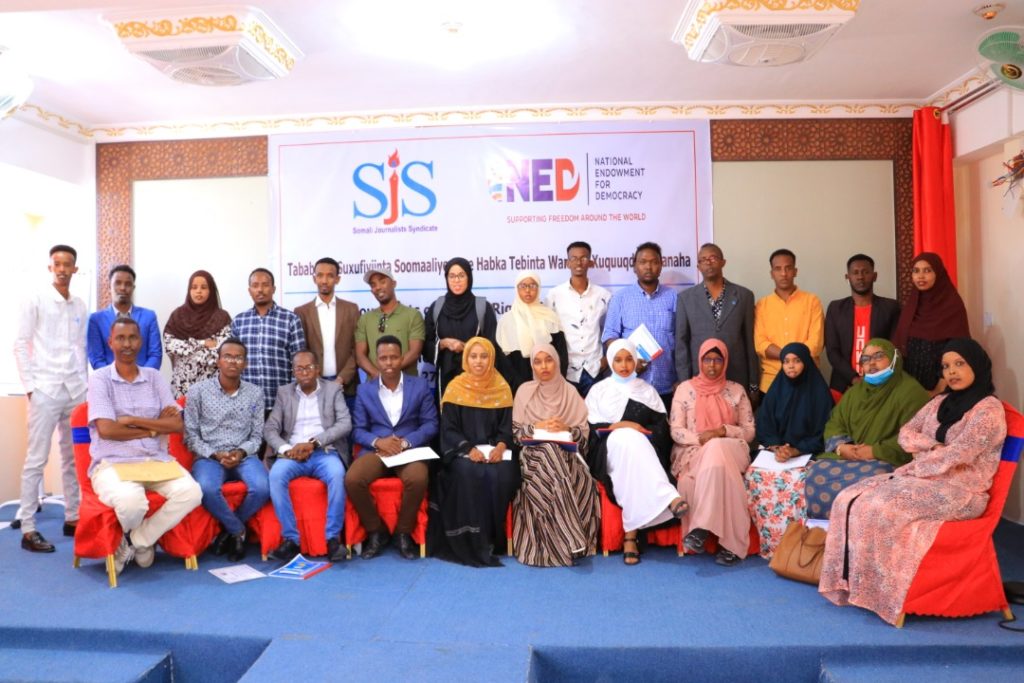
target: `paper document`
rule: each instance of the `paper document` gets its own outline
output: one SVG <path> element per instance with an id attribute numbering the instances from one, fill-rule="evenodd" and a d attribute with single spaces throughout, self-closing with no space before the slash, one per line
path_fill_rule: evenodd
<path id="1" fill-rule="evenodd" d="M 147 482 L 156 482 L 173 480 L 182 477 L 185 472 L 175 460 L 166 462 L 153 460 L 147 460 L 142 462 L 120 463 L 113 463 L 113 467 L 122 481 Z"/>
<path id="2" fill-rule="evenodd" d="M 315 561 L 306 559 L 303 555 L 299 554 L 285 565 L 269 573 L 268 576 L 275 578 L 279 578 L 299 580 L 307 579 L 323 571 L 332 566 L 332 563 L 327 561 Z"/>
<path id="3" fill-rule="evenodd" d="M 266 575 L 247 564 L 242 564 L 225 567 L 210 569 L 209 572 L 224 582 L 230 584 L 256 579 L 265 578 Z"/>
<path id="4" fill-rule="evenodd" d="M 494 450 L 495 446 L 484 444 L 479 444 L 475 446 L 482 454 L 485 458 L 490 456 L 491 452 Z M 502 461 L 511 461 L 512 457 L 512 450 L 506 448 L 502 456 Z M 462 457 L 469 457 L 468 454 Z"/>
<path id="5" fill-rule="evenodd" d="M 792 458 L 785 462 L 778 462 L 774 453 L 767 450 L 761 450 L 751 465 L 751 467 L 778 472 L 803 468 L 807 465 L 812 456 L 811 454 L 800 455 Z"/>
<path id="6" fill-rule="evenodd" d="M 639 357 L 643 360 L 649 362 L 659 357 L 663 352 L 662 346 L 658 343 L 645 324 L 641 323 L 628 337 L 628 340 L 632 342 L 636 347 Z"/>
<path id="7" fill-rule="evenodd" d="M 813 519 L 805 519 L 804 522 L 805 527 L 809 529 L 814 528 L 821 528 L 828 532 L 829 526 L 829 520 Z"/>
<path id="8" fill-rule="evenodd" d="M 440 459 L 439 455 L 429 447 L 418 447 L 409 449 L 395 456 L 381 456 L 381 460 L 386 466 L 390 468 L 421 460 L 425 460 Z"/>
<path id="9" fill-rule="evenodd" d="M 531 440 L 536 441 L 549 441 L 574 443 L 571 433 L 567 431 L 552 432 L 544 429 L 535 429 Z"/>

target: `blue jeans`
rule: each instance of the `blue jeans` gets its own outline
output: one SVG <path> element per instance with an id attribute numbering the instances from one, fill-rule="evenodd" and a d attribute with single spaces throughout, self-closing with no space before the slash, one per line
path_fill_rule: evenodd
<path id="1" fill-rule="evenodd" d="M 270 496 L 267 471 L 262 462 L 255 456 L 248 456 L 233 468 L 228 469 L 215 460 L 208 458 L 196 458 L 193 464 L 192 471 L 193 478 L 199 483 L 203 493 L 202 504 L 220 523 L 227 532 L 238 535 L 244 532 L 245 522 L 265 504 Z M 246 484 L 247 493 L 242 503 L 235 511 L 231 510 L 222 492 L 222 486 L 226 481 L 240 481 Z"/>
<path id="2" fill-rule="evenodd" d="M 282 537 L 299 544 L 299 536 L 292 503 L 289 492 L 289 483 L 295 478 L 305 476 L 316 478 L 325 483 L 327 487 L 327 513 L 325 535 L 328 540 L 339 537 L 343 522 L 345 505 L 345 490 L 344 485 L 345 467 L 337 453 L 332 451 L 315 450 L 307 461 L 301 462 L 279 457 L 271 468 L 269 479 L 270 483 L 270 496 L 282 530 Z"/>

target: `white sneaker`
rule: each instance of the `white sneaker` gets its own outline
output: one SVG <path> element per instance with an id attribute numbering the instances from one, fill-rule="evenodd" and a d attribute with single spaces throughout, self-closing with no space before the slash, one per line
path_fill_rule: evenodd
<path id="1" fill-rule="evenodd" d="M 155 557 L 155 546 L 134 546 L 134 562 L 141 568 L 149 568 L 153 564 Z"/>
<path id="2" fill-rule="evenodd" d="M 115 551 L 114 556 L 115 570 L 118 575 L 121 574 L 127 564 L 131 561 L 135 554 L 135 548 L 129 544 L 127 538 L 123 538 L 119 546 Z"/>

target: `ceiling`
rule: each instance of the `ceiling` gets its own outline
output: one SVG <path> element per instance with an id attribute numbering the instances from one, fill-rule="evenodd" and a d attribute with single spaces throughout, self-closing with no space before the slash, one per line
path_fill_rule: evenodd
<path id="1" fill-rule="evenodd" d="M 356 112 L 435 111 L 469 108 L 639 103 L 690 103 L 713 104 L 862 102 L 917 106 L 971 75 L 976 66 L 974 47 L 979 35 L 997 25 L 1024 24 L 1024 1 L 1004 0 L 1008 7 L 994 22 L 985 22 L 970 11 L 980 0 L 863 0 L 856 16 L 808 62 L 773 68 L 747 68 L 690 62 L 683 47 L 669 41 L 686 0 L 515 0 L 252 0 L 306 53 L 286 79 L 217 89 L 174 82 L 128 53 L 100 15 L 110 10 L 216 6 L 222 3 L 182 0 L 0 0 L 0 43 L 15 50 L 36 81 L 29 104 L 88 128 L 175 122 L 239 121 L 255 117 L 270 119 Z M 442 22 L 456 20 L 463 25 L 455 46 L 442 48 Z"/>

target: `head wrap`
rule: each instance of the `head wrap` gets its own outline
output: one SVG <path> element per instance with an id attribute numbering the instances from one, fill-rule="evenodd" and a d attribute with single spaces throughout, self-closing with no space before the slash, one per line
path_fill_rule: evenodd
<path id="1" fill-rule="evenodd" d="M 710 337 L 700 347 L 698 357 L 699 375 L 690 380 L 696 394 L 695 414 L 697 430 L 701 432 L 717 428 L 727 424 L 735 424 L 736 418 L 733 409 L 722 395 L 727 383 L 726 374 L 729 358 L 728 349 L 723 341 Z M 724 361 L 719 376 L 713 380 L 704 373 L 703 359 L 710 350 L 716 350 L 721 354 Z"/>
<path id="2" fill-rule="evenodd" d="M 621 420 L 628 401 L 633 400 L 646 406 L 659 413 L 665 414 L 665 406 L 656 390 L 648 383 L 634 376 L 623 383 L 612 376 L 593 385 L 587 394 L 586 401 L 589 421 L 594 424 L 613 423 Z M 637 356 L 635 345 L 627 339 L 620 339 L 612 342 L 605 354 L 610 368 L 615 357 L 621 350 L 627 350 L 636 362 Z"/>
<path id="3" fill-rule="evenodd" d="M 462 354 L 462 372 L 448 383 L 441 402 L 443 406 L 447 403 L 469 407 L 494 409 L 512 407 L 512 395 L 509 385 L 495 369 L 495 348 L 490 341 L 482 337 L 473 337 L 466 342 Z M 470 372 L 468 359 L 473 346 L 480 346 L 487 350 L 489 357 L 487 368 L 481 376 L 477 377 Z"/>
<path id="4" fill-rule="evenodd" d="M 796 355 L 804 364 L 803 372 L 795 378 L 790 378 L 781 370 L 774 379 L 758 411 L 756 425 L 758 443 L 767 446 L 788 444 L 805 452 L 817 453 L 823 450 L 822 433 L 834 404 L 828 386 L 811 356 L 809 348 L 803 343 L 793 342 L 784 346 L 780 352 L 780 361 L 784 361 L 788 355 Z M 808 448 L 800 448 L 799 443 L 806 443 Z"/>
<path id="5" fill-rule="evenodd" d="M 506 355 L 518 350 L 524 357 L 528 356 L 535 344 L 550 342 L 553 334 L 561 331 L 560 319 L 554 311 L 541 303 L 539 293 L 541 282 L 539 275 L 532 271 L 524 271 L 517 276 L 515 282 L 515 296 L 509 313 L 503 316 L 499 322 L 495 340 Z M 538 299 L 531 304 L 526 304 L 520 297 L 518 285 L 528 279 L 534 280 L 538 287 Z"/>
<path id="6" fill-rule="evenodd" d="M 558 418 L 570 426 L 580 426 L 587 432 L 587 407 L 577 391 L 565 379 L 557 369 L 560 360 L 557 351 L 549 344 L 536 344 L 531 353 L 531 366 L 538 353 L 546 353 L 554 359 L 556 368 L 552 378 L 546 381 L 535 379 L 521 385 L 515 395 L 513 407 L 513 421 L 520 424 L 534 424 L 543 420 Z"/>
<path id="7" fill-rule="evenodd" d="M 473 278 L 471 265 L 469 261 L 460 257 L 451 258 L 445 265 L 444 270 L 447 290 L 441 312 L 446 316 L 454 320 L 462 320 L 475 309 L 475 297 L 472 292 Z M 467 279 L 467 288 L 461 295 L 453 293 L 447 279 L 450 269 L 456 265 L 460 266 L 465 272 Z"/>
<path id="8" fill-rule="evenodd" d="M 956 337 L 969 337 L 969 330 L 966 309 L 962 299 L 951 280 L 939 255 L 929 252 L 924 252 L 917 255 L 912 261 L 912 265 L 920 261 L 925 261 L 931 266 L 936 276 L 935 283 L 929 290 L 921 291 L 913 287 L 903 306 L 893 339 L 895 345 L 905 352 L 908 338 L 913 337 L 930 341 L 941 341 Z"/>
<path id="9" fill-rule="evenodd" d="M 971 368 L 975 375 L 973 383 L 968 387 L 958 390 L 946 389 L 947 394 L 938 409 L 937 416 L 940 425 L 936 433 L 936 440 L 944 443 L 949 428 L 961 420 L 966 412 L 983 399 L 995 393 L 992 375 L 991 360 L 979 343 L 969 338 L 956 338 L 949 341 L 943 349 L 943 353 L 954 352 L 961 356 Z"/>
<path id="10" fill-rule="evenodd" d="M 230 315 L 220 307 L 218 288 L 211 274 L 204 270 L 198 270 L 190 276 L 184 304 L 173 311 L 165 325 L 164 332 L 178 339 L 208 339 L 213 337 L 231 322 Z M 209 296 L 203 304 L 197 305 L 192 300 L 190 291 L 196 277 L 204 278 L 209 288 Z"/>

